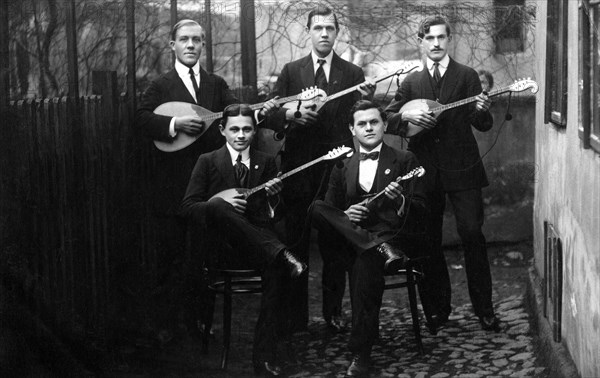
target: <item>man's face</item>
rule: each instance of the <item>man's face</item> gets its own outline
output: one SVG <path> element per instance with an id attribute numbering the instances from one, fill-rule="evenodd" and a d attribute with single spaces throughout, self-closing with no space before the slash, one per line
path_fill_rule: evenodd
<path id="1" fill-rule="evenodd" d="M 429 58 L 435 62 L 437 62 L 443 59 L 447 53 L 448 44 L 452 37 L 447 34 L 446 26 L 442 24 L 440 25 L 434 25 L 430 27 L 429 32 L 425 34 L 423 38 L 420 40 L 422 49 L 423 49 Z"/>
<path id="2" fill-rule="evenodd" d="M 308 31 L 310 35 L 313 49 L 319 57 L 325 57 L 332 51 L 337 35 L 333 14 L 329 15 L 313 15 L 310 28 Z"/>
<path id="3" fill-rule="evenodd" d="M 249 146 L 255 134 L 255 129 L 251 117 L 247 116 L 240 116 L 228 117 L 226 125 L 220 128 L 221 133 L 226 139 L 227 143 L 237 151 L 241 152 Z"/>
<path id="4" fill-rule="evenodd" d="M 353 123 L 350 127 L 351 134 L 356 137 L 360 144 L 365 150 L 369 151 L 380 144 L 383 140 L 384 133 L 387 125 L 382 119 L 379 110 L 375 108 L 357 111 L 353 115 Z"/>
<path id="5" fill-rule="evenodd" d="M 194 66 L 199 59 L 204 45 L 204 31 L 199 25 L 191 24 L 181 26 L 178 30 L 174 41 L 170 41 L 171 49 L 175 52 L 177 60 L 189 67 Z"/>
<path id="6" fill-rule="evenodd" d="M 485 75 L 480 75 L 479 78 L 481 83 L 482 89 L 485 92 L 489 92 L 491 89 L 490 83 L 489 82 Z"/>

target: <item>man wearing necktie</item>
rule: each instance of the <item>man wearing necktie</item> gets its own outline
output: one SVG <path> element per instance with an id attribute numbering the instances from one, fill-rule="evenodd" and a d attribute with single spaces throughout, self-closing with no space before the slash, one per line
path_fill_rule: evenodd
<path id="1" fill-rule="evenodd" d="M 426 69 L 408 75 L 402 83 L 395 98 L 386 110 L 389 116 L 389 131 L 403 136 L 412 135 L 412 128 L 418 127 L 426 129 L 409 140 L 408 149 L 415 154 L 427 172 L 425 179 L 431 216 L 429 220 L 429 259 L 425 267 L 426 279 L 421 286 L 430 294 L 420 293 L 430 329 L 434 332 L 437 327 L 446 323 L 451 312 L 451 288 L 448 271 L 442 249 L 442 228 L 446 197 L 452 202 L 458 233 L 463 243 L 469 292 L 475 314 L 479 319 L 484 330 L 499 330 L 499 322 L 495 315 L 492 300 L 492 282 L 485 240 L 482 230 L 484 215 L 481 188 L 487 186 L 488 182 L 472 127 L 480 131 L 487 131 L 493 126 L 493 119 L 489 111 L 490 101 L 486 93 L 482 91 L 481 83 L 476 71 L 451 59 L 446 51 L 451 40 L 450 25 L 443 17 L 428 17 L 420 24 L 418 35 L 421 47 L 426 55 Z M 414 110 L 398 113 L 402 106 L 409 101 L 417 99 L 430 99 L 445 104 L 458 101 L 476 95 L 476 102 L 446 111 L 437 118 L 422 110 Z"/>
<path id="2" fill-rule="evenodd" d="M 321 253 L 337 263 L 339 269 L 350 270 L 350 293 L 352 309 L 352 323 L 349 348 L 353 355 L 352 362 L 345 376 L 366 376 L 369 368 L 371 349 L 378 337 L 379 325 L 379 314 L 383 292 L 385 270 L 394 271 L 403 266 L 404 258 L 402 252 L 387 243 L 400 238 L 404 224 L 423 212 L 425 208 L 425 198 L 418 178 L 410 181 L 406 191 L 394 180 L 419 166 L 413 153 L 394 149 L 383 142 L 383 136 L 386 128 L 385 113 L 375 104 L 369 101 L 361 100 L 355 104 L 351 111 L 352 120 L 349 129 L 358 143 L 360 152 L 345 160 L 343 166 L 333 169 L 324 201 L 316 201 L 313 212 L 313 224 L 321 236 Z M 386 194 L 368 206 L 363 203 L 364 199 L 383 190 Z"/>
<path id="3" fill-rule="evenodd" d="M 263 298 L 254 338 L 253 363 L 256 371 L 274 375 L 281 375 L 281 365 L 276 352 L 286 316 L 283 310 L 283 300 L 286 296 L 286 279 L 299 277 L 306 269 L 278 239 L 273 231 L 271 223 L 283 182 L 276 177 L 277 170 L 274 158 L 249 146 L 256 133 L 256 123 L 253 110 L 247 104 L 234 104 L 226 108 L 219 128 L 227 143 L 218 150 L 200 156 L 194 168 L 181 206 L 183 215 L 194 222 L 193 232 L 212 237 L 210 251 L 218 255 L 210 258 L 223 258 L 223 253 L 232 254 L 226 259 L 247 268 L 263 268 Z M 247 199 L 235 192 L 225 190 L 235 188 L 251 188 L 266 182 L 265 191 L 256 193 Z M 217 240 L 225 240 L 233 249 L 216 248 Z"/>
<path id="4" fill-rule="evenodd" d="M 318 6 L 308 14 L 306 30 L 310 37 L 312 49 L 307 56 L 287 64 L 282 68 L 273 94 L 282 97 L 300 94 L 305 88 L 317 86 L 330 95 L 362 83 L 361 92 L 357 91 L 327 103 L 318 113 L 302 104 L 298 110 L 295 102 L 293 109 L 276 107 L 270 110 L 263 126 L 285 135 L 285 144 L 281 156 L 282 171 L 286 172 L 325 154 L 334 148 L 343 145 L 352 146 L 352 137 L 347 126 L 349 122 L 348 111 L 356 101 L 362 98 L 372 98 L 375 88 L 371 83 L 365 83 L 364 73 L 361 68 L 340 58 L 333 49 L 339 29 L 337 17 L 330 9 L 324 6 Z M 291 178 L 283 191 L 283 199 L 287 206 L 286 223 L 286 233 L 287 243 L 294 246 L 294 250 L 299 257 L 307 262 L 310 231 L 307 220 L 307 211 L 314 199 L 324 193 L 331 168 L 326 165 L 316 165 Z M 337 331 L 341 330 L 341 309 L 345 283 L 345 273 L 324 260 L 323 273 L 323 315 L 330 328 Z M 304 329 L 308 321 L 307 289 L 308 281 L 299 283 L 292 296 L 295 309 L 291 325 L 294 330 Z"/>
<path id="5" fill-rule="evenodd" d="M 170 141 L 177 133 L 196 135 L 210 125 L 205 125 L 202 119 L 195 115 L 173 117 L 154 114 L 154 110 L 161 104 L 172 101 L 186 102 L 199 105 L 214 112 L 221 111 L 229 104 L 238 102 L 223 79 L 216 75 L 207 73 L 200 65 L 199 61 L 205 42 L 203 28 L 194 20 L 181 20 L 173 27 L 169 44 L 176 58 L 173 69 L 162 75 L 152 82 L 144 93 L 137 109 L 135 122 L 137 130 L 149 138 L 146 144 L 154 140 Z M 191 287 L 199 286 L 186 282 L 179 287 L 169 287 L 176 282 L 182 282 L 180 275 L 190 274 L 191 281 L 192 271 L 186 273 L 186 267 L 191 266 L 189 262 L 184 262 L 186 224 L 177 213 L 192 170 L 200 154 L 217 149 L 223 145 L 224 140 L 217 127 L 212 127 L 195 142 L 182 150 L 170 153 L 160 151 L 152 146 L 148 182 L 143 186 L 145 202 L 151 211 L 148 221 L 148 234 L 154 236 L 154 242 L 149 247 L 153 249 L 148 255 L 157 256 L 155 263 L 157 276 L 153 292 L 189 292 Z M 195 312 L 203 306 L 189 299 L 182 301 L 187 308 L 188 326 L 192 334 L 197 332 Z M 177 319 L 177 313 L 164 315 L 164 319 Z M 167 306 L 156 303 L 156 308 L 176 308 L 176 306 Z M 195 298 L 200 296 L 192 292 L 191 297 Z"/>

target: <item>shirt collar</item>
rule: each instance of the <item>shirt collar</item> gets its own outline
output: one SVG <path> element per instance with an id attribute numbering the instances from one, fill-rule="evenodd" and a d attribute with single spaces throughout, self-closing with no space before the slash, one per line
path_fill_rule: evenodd
<path id="1" fill-rule="evenodd" d="M 449 54 L 446 54 L 443 59 L 439 61 L 439 64 L 442 69 L 446 70 L 448 66 L 450 59 L 448 55 Z M 427 65 L 429 71 L 430 69 L 430 72 L 433 68 L 434 61 L 427 57 Z"/>
<path id="2" fill-rule="evenodd" d="M 235 165 L 237 158 L 240 153 L 240 152 L 236 151 L 229 143 L 225 144 L 230 154 L 232 165 Z M 250 157 L 249 155 L 250 149 L 250 147 L 249 147 L 242 151 L 241 150 L 242 157 L 242 161 L 245 162 L 249 161 Z"/>
<path id="3" fill-rule="evenodd" d="M 373 150 L 368 151 L 365 149 L 364 149 L 362 145 L 360 145 L 359 150 L 359 152 L 364 153 L 368 153 L 378 151 L 376 152 L 380 152 L 383 144 L 383 142 L 382 142 L 377 146 L 372 149 Z"/>
<path id="4" fill-rule="evenodd" d="M 318 59 L 325 59 L 326 63 L 323 65 L 326 65 L 331 66 L 333 55 L 333 48 L 331 51 L 326 57 L 322 58 L 316 55 L 317 54 L 313 51 L 315 50 L 311 50 L 311 55 L 315 70 L 318 69 Z"/>
<path id="5" fill-rule="evenodd" d="M 180 77 L 189 77 L 189 67 L 185 65 L 178 60 L 176 60 L 175 63 L 175 68 L 177 72 Z M 199 61 L 197 61 L 195 65 L 192 68 L 196 76 L 199 75 L 199 71 L 200 67 Z"/>

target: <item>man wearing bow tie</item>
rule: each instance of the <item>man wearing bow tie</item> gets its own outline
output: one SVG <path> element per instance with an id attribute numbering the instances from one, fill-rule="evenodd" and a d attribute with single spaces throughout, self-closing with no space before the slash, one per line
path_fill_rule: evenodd
<path id="1" fill-rule="evenodd" d="M 371 349 L 378 337 L 379 325 L 379 315 L 384 285 L 384 272 L 397 270 L 404 265 L 404 257 L 401 251 L 388 243 L 400 237 L 405 224 L 424 211 L 424 197 L 419 178 L 414 179 L 407 184 L 409 189 L 405 191 L 395 179 L 406 174 L 418 166 L 417 159 L 411 152 L 396 150 L 383 143 L 383 136 L 387 126 L 385 114 L 377 105 L 369 101 L 361 100 L 354 105 L 351 111 L 352 122 L 349 127 L 359 146 L 359 152 L 344 161 L 344 165 L 333 169 L 324 201 L 316 201 L 313 211 L 313 223 L 321 235 L 321 253 L 330 260 L 335 261 L 339 269 L 350 269 L 350 290 L 352 309 L 352 323 L 349 348 L 354 356 L 345 376 L 363 376 L 368 372 Z M 385 195 L 367 205 L 362 201 L 383 190 Z"/>

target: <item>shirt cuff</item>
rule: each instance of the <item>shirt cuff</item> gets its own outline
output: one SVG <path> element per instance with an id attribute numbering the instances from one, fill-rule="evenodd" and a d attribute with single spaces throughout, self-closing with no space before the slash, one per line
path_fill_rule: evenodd
<path id="1" fill-rule="evenodd" d="M 169 126 L 169 134 L 171 137 L 175 137 L 177 134 L 177 132 L 175 130 L 175 125 L 176 117 L 172 117 Z"/>

